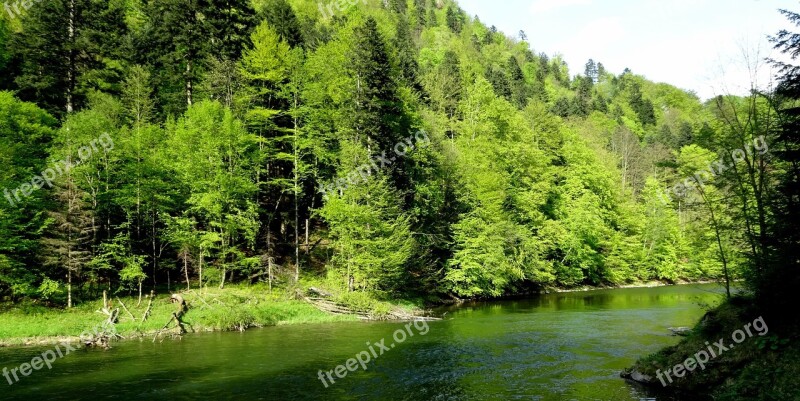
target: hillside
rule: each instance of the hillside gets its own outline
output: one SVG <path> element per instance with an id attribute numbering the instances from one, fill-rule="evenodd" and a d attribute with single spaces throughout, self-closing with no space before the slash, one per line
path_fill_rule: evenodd
<path id="1" fill-rule="evenodd" d="M 72 39 L 53 34 L 67 12 L 62 1 L 47 1 L 3 28 L 2 96 L 2 174 L 0 292 L 7 299 L 33 298 L 64 306 L 93 296 L 99 288 L 136 290 L 178 280 L 189 286 L 222 286 L 226 282 L 269 280 L 284 286 L 302 277 L 383 297 L 419 294 L 466 297 L 493 297 L 551 287 L 707 280 L 738 277 L 737 232 L 714 230 L 709 206 L 695 190 L 675 195 L 672 185 L 694 175 L 693 169 L 715 159 L 724 125 L 718 112 L 729 100 L 704 104 L 693 94 L 626 71 L 613 73 L 594 60 L 571 71 L 560 58 L 536 53 L 534 43 L 503 35 L 447 1 L 362 2 L 321 16 L 319 4 L 309 1 L 233 1 L 224 7 L 196 4 L 189 10 L 180 1 L 80 1 Z M 69 160 L 82 162 L 60 169 Z"/>

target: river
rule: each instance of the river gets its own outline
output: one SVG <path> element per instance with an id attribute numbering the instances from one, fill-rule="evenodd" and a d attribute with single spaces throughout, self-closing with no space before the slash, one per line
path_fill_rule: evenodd
<path id="1" fill-rule="evenodd" d="M 704 313 L 703 306 L 720 302 L 722 289 L 711 284 L 650 288 L 602 290 L 542 295 L 523 299 L 469 303 L 437 310 L 444 320 L 411 325 L 395 322 L 362 322 L 271 327 L 243 332 L 192 334 L 181 339 L 153 343 L 150 339 L 116 342 L 110 350 L 77 350 L 11 385 L 0 375 L 0 399 L 21 400 L 96 400 L 100 399 L 143 400 L 492 400 L 637 400 L 647 397 L 642 389 L 619 378 L 619 372 L 639 358 L 678 341 L 666 328 L 673 326 L 692 326 Z M 52 347 L 0 348 L 0 367 L 17 367 Z M 359 354 L 367 370 L 358 365 L 337 369 Z"/>

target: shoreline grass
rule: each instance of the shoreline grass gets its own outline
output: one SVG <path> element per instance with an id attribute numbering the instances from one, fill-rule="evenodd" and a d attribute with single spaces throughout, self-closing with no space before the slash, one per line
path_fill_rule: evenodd
<path id="1" fill-rule="evenodd" d="M 242 331 L 251 328 L 293 324 L 307 324 L 358 321 L 358 316 L 337 315 L 324 312 L 301 300 L 297 300 L 293 289 L 276 288 L 271 291 L 264 284 L 248 285 L 229 285 L 225 289 L 211 288 L 175 291 L 157 294 L 148 321 L 142 322 L 141 318 L 147 307 L 148 301 L 145 297 L 139 305 L 137 296 L 120 296 L 119 298 L 135 317 L 135 322 L 119 303 L 116 296 L 108 295 L 113 308 L 121 309 L 116 331 L 126 339 L 154 336 L 170 319 L 177 306 L 170 302 L 170 295 L 177 292 L 183 296 L 190 308 L 184 318 L 189 332 Z M 108 317 L 100 312 L 103 301 L 99 299 L 81 303 L 70 309 L 52 308 L 40 304 L 26 303 L 14 305 L 3 305 L 0 314 L 0 347 L 45 345 L 60 342 L 78 342 L 82 333 L 100 326 Z M 379 300 L 365 293 L 339 293 L 332 291 L 334 301 L 356 312 L 367 312 L 379 318 L 394 309 L 404 310 L 412 313 L 420 310 L 429 299 L 407 299 Z M 557 292 L 570 292 L 616 288 L 633 288 L 662 286 L 668 284 L 657 282 L 647 282 L 615 287 L 587 287 L 557 290 Z M 304 288 L 311 286 L 326 288 L 323 281 L 302 282 Z"/>
<path id="2" fill-rule="evenodd" d="M 261 286 L 231 286 L 223 290 L 215 288 L 179 292 L 190 307 L 183 319 L 189 332 L 230 331 L 289 324 L 305 324 L 347 321 L 356 321 L 356 317 L 327 314 L 302 301 L 292 299 L 286 291 L 278 290 L 271 293 Z M 56 309 L 34 304 L 25 304 L 6 307 L 0 317 L 0 347 L 38 345 L 67 341 L 78 342 L 82 332 L 98 327 L 106 320 L 107 316 L 98 312 L 102 305 L 102 299 L 78 305 L 71 309 Z M 149 301 L 145 299 L 137 306 L 138 296 L 119 297 L 137 320 L 133 320 L 120 304 L 116 297 L 108 297 L 113 308 L 120 308 L 119 322 L 116 326 L 117 332 L 126 339 L 153 336 L 169 321 L 178 307 L 170 301 L 170 294 L 156 294 L 149 319 L 144 322 L 140 321 Z"/>

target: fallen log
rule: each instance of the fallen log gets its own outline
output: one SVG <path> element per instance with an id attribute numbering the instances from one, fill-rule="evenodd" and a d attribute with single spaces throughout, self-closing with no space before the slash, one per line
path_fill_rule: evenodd
<path id="1" fill-rule="evenodd" d="M 324 298 L 330 298 L 334 295 L 330 293 L 321 289 L 319 289 L 315 287 L 310 287 L 307 292 L 311 295 L 315 295 Z"/>
<path id="2" fill-rule="evenodd" d="M 124 303 L 119 297 L 116 297 L 117 301 L 119 302 L 123 309 L 123 310 L 127 312 L 127 313 L 134 322 L 137 320 L 134 316 L 129 310 Z"/>
<path id="3" fill-rule="evenodd" d="M 338 304 L 328 299 L 303 297 L 301 298 L 323 312 L 339 315 L 353 315 L 362 320 L 415 320 L 434 321 L 441 320 L 441 318 L 410 313 L 399 309 L 392 310 L 385 316 L 375 316 L 371 313 L 363 311 L 354 310 L 343 305 Z"/>

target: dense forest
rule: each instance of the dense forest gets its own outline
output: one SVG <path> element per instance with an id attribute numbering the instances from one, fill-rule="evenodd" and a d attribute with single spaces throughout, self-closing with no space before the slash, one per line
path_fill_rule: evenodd
<path id="1" fill-rule="evenodd" d="M 305 0 L 47 0 L 0 19 L 0 209 L 0 295 L 7 300 L 35 299 L 68 307 L 106 290 L 140 293 L 154 286 L 191 287 L 262 281 L 290 287 L 305 279 L 380 297 L 426 294 L 462 297 L 494 297 L 550 288 L 634 283 L 748 279 L 758 291 L 772 293 L 796 283 L 796 278 L 773 285 L 781 263 L 797 259 L 776 249 L 792 249 L 798 236 L 789 218 L 777 222 L 776 209 L 796 214 L 796 140 L 784 134 L 796 115 L 783 111 L 793 98 L 754 91 L 748 96 L 723 95 L 703 102 L 693 92 L 648 80 L 632 71 L 612 72 L 594 59 L 572 71 L 559 56 L 535 52 L 536 38 L 510 37 L 470 16 L 451 0 L 392 0 L 326 4 Z M 776 229 L 788 234 L 775 240 Z"/>

